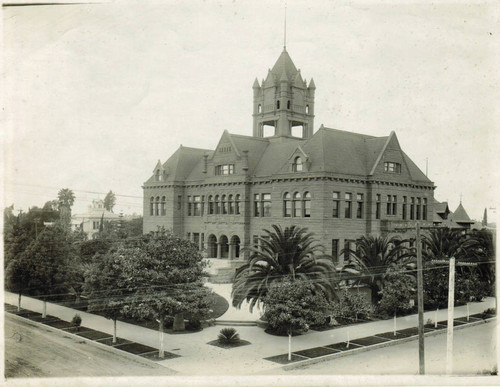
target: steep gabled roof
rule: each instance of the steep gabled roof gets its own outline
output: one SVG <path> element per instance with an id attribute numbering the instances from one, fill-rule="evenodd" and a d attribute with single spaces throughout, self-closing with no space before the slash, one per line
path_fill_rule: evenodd
<path id="1" fill-rule="evenodd" d="M 203 156 L 203 155 L 210 150 L 197 148 L 185 147 L 181 145 L 173 155 L 162 165 L 166 173 L 166 178 L 162 182 L 184 181 L 192 170 Z M 145 183 L 151 183 L 155 182 L 154 175 Z"/>
<path id="2" fill-rule="evenodd" d="M 458 223 L 474 223 L 470 218 L 462 205 L 462 203 L 460 203 L 457 208 L 453 213 L 452 220 Z"/>
<path id="3" fill-rule="evenodd" d="M 448 206 L 448 202 L 439 202 L 436 200 L 435 199 L 433 207 L 435 212 L 439 214 L 446 213 L 450 213 L 449 207 Z"/>

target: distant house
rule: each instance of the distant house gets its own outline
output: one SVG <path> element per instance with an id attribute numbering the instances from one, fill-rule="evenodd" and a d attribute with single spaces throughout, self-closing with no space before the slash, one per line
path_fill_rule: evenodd
<path id="1" fill-rule="evenodd" d="M 99 199 L 94 199 L 88 210 L 86 213 L 72 215 L 71 225 L 73 230 L 81 230 L 86 233 L 89 239 L 95 238 L 95 235 L 99 232 L 102 221 L 118 221 L 121 217 L 105 209 L 103 200 Z"/>
<path id="2" fill-rule="evenodd" d="M 470 230 L 472 225 L 476 222 L 471 220 L 461 202 L 455 211 L 453 212 L 450 211 L 447 202 L 441 202 L 435 201 L 433 208 L 434 208 L 433 221 L 434 226 L 448 227 L 454 229 L 463 229 Z"/>

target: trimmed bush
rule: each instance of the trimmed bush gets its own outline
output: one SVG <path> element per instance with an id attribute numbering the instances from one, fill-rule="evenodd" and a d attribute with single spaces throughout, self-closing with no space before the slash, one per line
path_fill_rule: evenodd
<path id="1" fill-rule="evenodd" d="M 236 329 L 228 327 L 229 328 L 223 328 L 218 335 L 218 339 L 219 343 L 224 344 L 232 344 L 236 343 L 240 341 L 239 335 L 236 330 Z"/>
<path id="2" fill-rule="evenodd" d="M 81 316 L 79 314 L 75 314 L 73 318 L 72 319 L 71 323 L 74 327 L 79 328 L 81 324 L 82 320 Z"/>

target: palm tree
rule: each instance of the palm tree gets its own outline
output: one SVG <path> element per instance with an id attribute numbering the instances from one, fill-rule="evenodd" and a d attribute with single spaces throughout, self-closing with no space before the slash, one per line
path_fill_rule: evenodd
<path id="1" fill-rule="evenodd" d="M 342 268 L 342 273 L 348 273 L 348 275 L 344 276 L 347 281 L 352 280 L 367 284 L 371 290 L 372 303 L 376 305 L 380 299 L 379 293 L 383 288 L 386 277 L 390 275 L 399 273 L 409 275 L 407 269 L 413 267 L 414 258 L 409 255 L 401 240 L 396 237 L 389 238 L 386 236 L 362 236 L 357 242 L 355 251 L 349 248 L 341 250 L 341 254 L 348 252 L 349 258 Z"/>
<path id="2" fill-rule="evenodd" d="M 58 194 L 58 200 L 60 215 L 60 222 L 64 227 L 69 228 L 71 221 L 71 207 L 74 203 L 75 199 L 75 195 L 70 189 L 66 188 L 67 189 L 61 189 Z"/>
<path id="3" fill-rule="evenodd" d="M 446 228 L 435 228 L 430 230 L 422 236 L 423 246 L 422 254 L 424 259 L 428 260 L 437 259 L 447 259 L 453 257 L 460 259 L 467 256 L 467 251 L 470 247 L 471 242 L 461 230 Z"/>
<path id="4" fill-rule="evenodd" d="M 338 281 L 335 269 L 331 259 L 321 254 L 323 249 L 315 240 L 312 233 L 308 233 L 307 229 L 294 226 L 287 227 L 283 230 L 280 226 L 272 225 L 272 231 L 263 230 L 267 235 L 258 238 L 260 242 L 260 249 L 255 247 L 246 249 L 250 254 L 248 262 L 236 270 L 235 279 L 231 293 L 233 306 L 240 308 L 244 300 L 250 302 L 250 311 L 265 297 L 271 284 L 289 277 L 290 281 L 303 280 L 311 282 L 316 292 L 321 292 L 330 299 L 336 296 L 334 290 Z"/>

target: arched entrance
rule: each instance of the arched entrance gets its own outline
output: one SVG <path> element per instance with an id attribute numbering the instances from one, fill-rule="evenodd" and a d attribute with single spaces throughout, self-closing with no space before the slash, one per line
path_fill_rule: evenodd
<path id="1" fill-rule="evenodd" d="M 230 248 L 230 257 L 236 259 L 240 257 L 240 238 L 236 235 L 235 235 L 231 237 Z"/>
<path id="2" fill-rule="evenodd" d="M 207 242 L 207 247 L 208 257 L 211 258 L 216 258 L 217 256 L 217 238 L 212 234 L 210 235 L 209 236 Z"/>
<path id="3" fill-rule="evenodd" d="M 221 235 L 219 239 L 220 249 L 220 258 L 228 258 L 229 254 L 229 246 L 228 239 L 225 235 Z"/>

